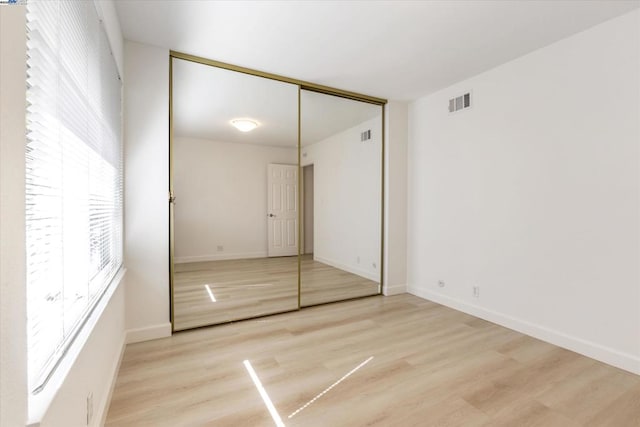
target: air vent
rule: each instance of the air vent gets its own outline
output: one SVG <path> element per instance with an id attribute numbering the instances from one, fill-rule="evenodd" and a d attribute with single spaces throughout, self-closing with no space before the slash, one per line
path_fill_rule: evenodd
<path id="1" fill-rule="evenodd" d="M 466 93 L 451 99 L 449 99 L 449 103 L 448 108 L 449 113 L 453 113 L 461 110 L 466 109 L 471 107 L 471 100 L 470 93 Z"/>
<path id="2" fill-rule="evenodd" d="M 361 141 L 366 141 L 371 139 L 371 130 L 367 130 L 361 133 Z"/>

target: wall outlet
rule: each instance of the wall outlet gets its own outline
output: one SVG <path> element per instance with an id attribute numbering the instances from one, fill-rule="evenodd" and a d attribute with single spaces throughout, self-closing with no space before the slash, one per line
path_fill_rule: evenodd
<path id="1" fill-rule="evenodd" d="M 442 288 L 445 287 L 445 282 L 443 280 L 439 280 L 438 283 L 438 287 Z"/>
<path id="2" fill-rule="evenodd" d="M 372 265 L 375 270 L 377 268 L 377 264 L 374 262 L 373 261 Z"/>
<path id="3" fill-rule="evenodd" d="M 220 245 L 217 246 L 217 251 L 220 252 L 224 251 L 224 246 Z"/>
<path id="4" fill-rule="evenodd" d="M 92 422 L 94 409 L 93 394 L 91 391 L 87 396 L 86 401 L 86 423 L 88 427 Z"/>
<path id="5" fill-rule="evenodd" d="M 480 294 L 480 287 L 476 285 L 477 286 L 473 286 L 473 296 L 477 298 L 479 298 Z"/>

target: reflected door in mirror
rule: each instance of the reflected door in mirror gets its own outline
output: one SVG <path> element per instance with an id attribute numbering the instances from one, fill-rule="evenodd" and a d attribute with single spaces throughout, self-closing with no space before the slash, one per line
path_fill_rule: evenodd
<path id="1" fill-rule="evenodd" d="M 269 164 L 268 169 L 268 236 L 268 257 L 287 256 L 298 256 L 298 203 L 297 199 L 298 177 L 298 166 L 292 165 Z"/>

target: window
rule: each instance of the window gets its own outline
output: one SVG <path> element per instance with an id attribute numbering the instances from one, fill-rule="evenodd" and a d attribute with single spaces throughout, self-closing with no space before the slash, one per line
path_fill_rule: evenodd
<path id="1" fill-rule="evenodd" d="M 93 1 L 68 1 L 32 0 L 27 3 L 28 41 L 26 183 L 26 223 L 29 386 L 36 393 L 45 382 L 122 265 L 122 159 L 121 136 L 121 83 L 113 56 Z"/>

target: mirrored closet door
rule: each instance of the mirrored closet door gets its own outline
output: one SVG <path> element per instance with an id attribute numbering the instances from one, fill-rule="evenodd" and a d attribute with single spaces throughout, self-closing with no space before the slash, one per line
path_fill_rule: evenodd
<path id="1" fill-rule="evenodd" d="M 378 294 L 381 290 L 382 263 L 383 100 L 377 99 L 171 52 L 170 166 L 171 316 L 174 331 L 182 330 L 295 310 L 308 306 Z"/>
<path id="2" fill-rule="evenodd" d="M 301 90 L 301 231 L 302 241 L 300 281 L 301 285 L 301 307 L 371 295 L 379 294 L 381 289 L 382 154 L 383 150 L 382 106 L 307 90 Z"/>
<path id="3" fill-rule="evenodd" d="M 298 309 L 298 86 L 177 58 L 172 58 L 172 137 L 173 249 L 172 309 L 174 331 Z"/>

